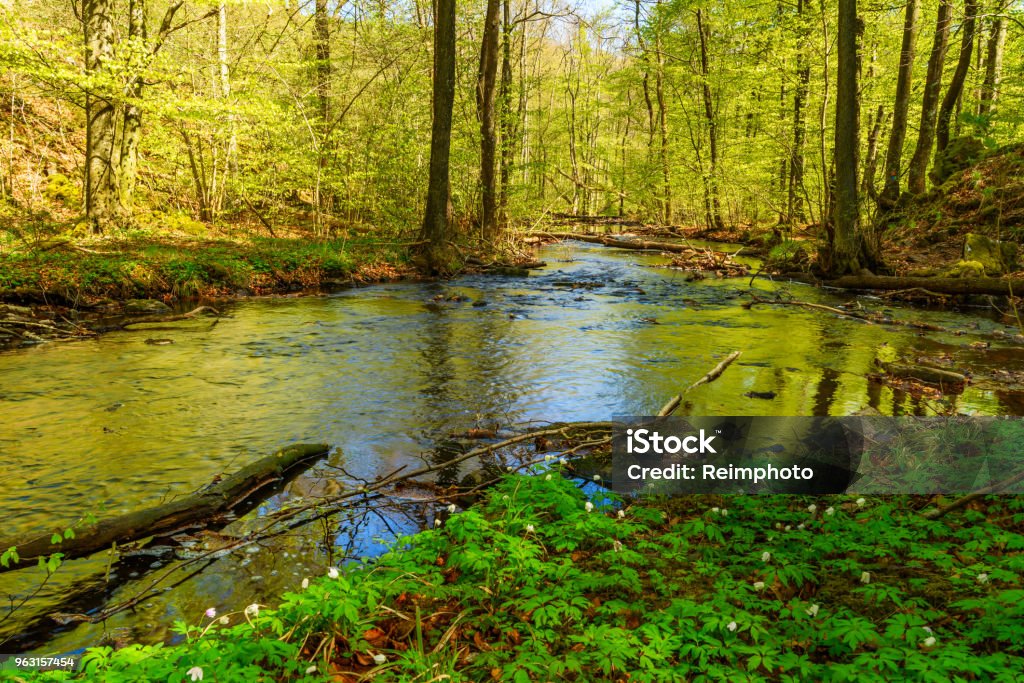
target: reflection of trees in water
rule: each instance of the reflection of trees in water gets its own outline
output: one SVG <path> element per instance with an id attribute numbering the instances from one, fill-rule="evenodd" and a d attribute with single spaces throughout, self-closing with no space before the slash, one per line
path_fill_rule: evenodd
<path id="1" fill-rule="evenodd" d="M 465 309 L 442 305 L 431 309 L 419 330 L 422 341 L 419 365 L 423 381 L 419 394 L 424 398 L 416 404 L 416 422 L 422 426 L 421 440 L 430 448 L 425 457 L 432 464 L 442 464 L 469 450 L 471 445 L 453 436 L 474 427 L 493 428 L 506 425 L 516 418 L 509 413 L 518 396 L 510 390 L 510 382 L 504 370 L 513 362 L 505 339 L 509 328 L 507 321 L 498 321 L 494 314 L 473 309 L 473 319 L 465 319 Z M 447 486 L 459 480 L 459 465 L 441 469 L 436 476 L 436 483 Z"/>

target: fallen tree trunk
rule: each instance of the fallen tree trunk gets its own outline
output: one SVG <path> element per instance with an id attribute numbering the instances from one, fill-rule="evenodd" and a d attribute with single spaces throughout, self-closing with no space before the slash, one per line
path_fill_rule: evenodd
<path id="1" fill-rule="evenodd" d="M 322 444 L 300 444 L 287 447 L 232 474 L 193 495 L 154 507 L 87 525 L 75 526 L 73 537 L 65 538 L 62 529 L 30 540 L 8 539 L 0 541 L 0 549 L 16 548 L 17 558 L 0 567 L 0 573 L 11 571 L 34 564 L 40 559 L 60 552 L 65 560 L 84 557 L 114 546 L 153 537 L 167 537 L 191 529 L 221 529 L 234 519 L 239 510 L 266 497 L 287 479 L 297 474 L 328 453 L 329 446 Z M 51 542 L 60 537 L 59 543 Z"/>
<path id="2" fill-rule="evenodd" d="M 922 289 L 941 294 L 980 295 L 995 295 L 1010 296 L 1024 293 L 1024 279 L 978 278 L 948 278 L 860 275 L 851 275 L 832 280 L 823 281 L 812 278 L 802 273 L 787 273 L 784 277 L 795 280 L 843 289 L 872 290 L 897 290 Z"/>
<path id="3" fill-rule="evenodd" d="M 710 250 L 697 248 L 686 244 L 652 241 L 639 238 L 628 238 L 611 236 L 557 232 L 536 232 L 531 235 L 561 240 L 576 240 L 611 247 L 631 250 L 654 251 L 685 254 L 724 253 L 728 252 L 714 252 Z M 737 251 L 729 254 L 729 256 L 755 255 L 753 250 L 743 247 Z"/>
<path id="4" fill-rule="evenodd" d="M 967 380 L 966 376 L 952 371 L 926 366 L 884 362 L 879 362 L 879 366 L 892 376 L 903 379 L 912 379 L 929 384 L 940 386 L 963 386 Z"/>

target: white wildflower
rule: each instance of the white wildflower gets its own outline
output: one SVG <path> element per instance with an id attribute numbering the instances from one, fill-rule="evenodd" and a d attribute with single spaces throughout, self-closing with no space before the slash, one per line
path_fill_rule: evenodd
<path id="1" fill-rule="evenodd" d="M 373 661 L 379 665 L 384 664 L 387 660 L 386 656 L 382 654 L 373 654 Z"/>
<path id="2" fill-rule="evenodd" d="M 535 528 L 533 524 L 528 524 L 526 527 L 526 533 L 533 533 L 535 532 Z"/>
<path id="3" fill-rule="evenodd" d="M 783 527 L 782 523 L 780 522 L 776 522 L 775 527 L 777 530 L 781 530 Z"/>
<path id="4" fill-rule="evenodd" d="M 816 512 L 817 508 L 816 504 L 811 503 L 807 508 L 807 511 L 813 514 Z"/>
<path id="5" fill-rule="evenodd" d="M 559 458 L 559 464 L 562 465 L 566 465 L 567 463 L 566 459 L 564 458 Z"/>
<path id="6" fill-rule="evenodd" d="M 721 515 L 724 517 L 728 515 L 728 510 L 724 508 L 721 511 Z"/>
<path id="7" fill-rule="evenodd" d="M 861 497 L 856 500 L 856 505 L 859 507 L 863 507 L 866 503 L 866 499 L 863 497 Z"/>
<path id="8" fill-rule="evenodd" d="M 617 539 L 613 541 L 613 548 L 614 552 L 619 552 L 624 549 L 623 548 L 623 544 Z"/>
<path id="9" fill-rule="evenodd" d="M 259 612 L 259 605 L 255 603 L 248 605 L 245 609 L 245 614 L 248 616 L 257 616 Z"/>
<path id="10" fill-rule="evenodd" d="M 753 582 L 753 586 L 755 590 L 760 591 L 764 589 L 765 587 L 765 582 L 761 581 Z"/>
<path id="11" fill-rule="evenodd" d="M 761 556 L 761 560 L 766 563 L 770 562 L 771 558 L 772 557 L 770 552 L 766 551 L 764 551 Z"/>
<path id="12" fill-rule="evenodd" d="M 976 578 L 978 582 L 983 584 L 988 582 L 990 576 L 986 573 L 979 573 Z"/>
<path id="13" fill-rule="evenodd" d="M 716 507 L 714 507 L 710 510 L 713 514 L 717 514 L 720 512 L 720 508 Z"/>
<path id="14" fill-rule="evenodd" d="M 550 454 L 546 454 L 544 457 L 544 461 L 547 462 L 548 462 L 553 459 L 554 456 Z"/>
<path id="15" fill-rule="evenodd" d="M 869 584 L 871 580 L 871 573 L 867 571 L 863 571 L 860 577 L 860 582 L 864 584 Z"/>
<path id="16" fill-rule="evenodd" d="M 439 518 L 435 518 L 434 521 L 434 526 L 436 527 L 440 527 L 442 524 L 442 522 Z"/>
<path id="17" fill-rule="evenodd" d="M 727 629 L 731 632 L 735 632 L 737 630 L 738 626 L 737 622 L 733 621 L 732 621 L 727 625 Z"/>
<path id="18" fill-rule="evenodd" d="M 203 669 L 198 666 L 194 666 L 187 671 L 187 675 L 190 677 L 191 681 L 202 681 L 204 676 Z"/>
<path id="19" fill-rule="evenodd" d="M 597 474 L 593 475 L 593 481 L 598 482 L 602 481 L 601 480 L 601 476 L 600 474 Z"/>
<path id="20" fill-rule="evenodd" d="M 312 674 L 317 672 L 317 667 L 314 663 L 314 665 L 309 666 L 305 671 L 306 674 Z"/>
<path id="21" fill-rule="evenodd" d="M 593 503 L 589 501 L 587 501 L 585 505 L 585 509 L 588 513 L 593 511 L 594 507 Z"/>
<path id="22" fill-rule="evenodd" d="M 210 619 L 214 619 L 217 615 L 217 611 L 215 607 L 209 607 L 205 612 L 205 616 Z"/>
<path id="23" fill-rule="evenodd" d="M 790 531 L 792 530 L 792 526 L 790 525 L 785 525 L 784 530 L 786 531 Z"/>
<path id="24" fill-rule="evenodd" d="M 228 625 L 230 622 L 230 618 L 226 615 L 221 617 L 220 616 L 219 622 L 223 625 Z"/>
<path id="25" fill-rule="evenodd" d="M 813 604 L 805 610 L 808 615 L 812 617 L 816 617 L 819 611 L 819 604 Z"/>
<path id="26" fill-rule="evenodd" d="M 549 473 L 548 475 L 547 473 L 544 479 L 546 481 L 551 481 L 552 479 L 552 475 Z"/>
<path id="27" fill-rule="evenodd" d="M 309 578 L 303 578 L 301 585 L 302 589 L 308 589 L 310 583 Z"/>
<path id="28" fill-rule="evenodd" d="M 800 530 L 804 530 L 806 528 L 804 523 L 800 523 L 797 528 Z"/>
<path id="29" fill-rule="evenodd" d="M 825 513 L 828 517 L 834 515 L 835 510 L 834 507 L 830 507 L 826 508 Z"/>
<path id="30" fill-rule="evenodd" d="M 446 509 L 447 509 L 448 513 L 453 514 L 455 513 L 457 508 L 455 504 L 449 504 Z"/>
<path id="31" fill-rule="evenodd" d="M 932 628 L 928 626 L 926 626 L 922 627 L 922 629 L 929 634 L 933 634 L 933 632 Z"/>
<path id="32" fill-rule="evenodd" d="M 509 473 L 510 472 L 514 471 L 514 467 L 510 465 L 511 466 L 507 466 L 506 469 Z"/>
<path id="33" fill-rule="evenodd" d="M 620 520 L 621 519 L 625 518 L 625 514 L 624 510 L 619 509 L 617 512 L 617 516 Z"/>
<path id="34" fill-rule="evenodd" d="M 339 578 L 339 571 L 336 567 L 332 567 L 328 569 L 327 574 L 329 578 L 334 579 Z"/>
<path id="35" fill-rule="evenodd" d="M 922 641 L 922 645 L 927 648 L 933 647 L 937 642 L 935 637 L 930 636 Z"/>

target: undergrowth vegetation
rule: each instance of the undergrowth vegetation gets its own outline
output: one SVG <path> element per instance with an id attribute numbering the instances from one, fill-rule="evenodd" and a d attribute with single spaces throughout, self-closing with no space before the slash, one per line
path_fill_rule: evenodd
<path id="1" fill-rule="evenodd" d="M 543 470 L 528 476 L 507 476 L 477 507 L 454 514 L 436 528 L 398 541 L 391 552 L 370 564 L 334 569 L 285 595 L 276 610 L 253 604 L 242 613 L 198 615 L 195 625 L 177 624 L 184 641 L 179 645 L 90 649 L 80 678 L 111 681 L 166 680 L 243 681 L 297 680 L 454 681 L 1018 681 L 1024 668 L 1024 498 L 989 498 L 984 507 L 930 522 L 914 512 L 907 498 L 755 496 L 728 498 L 682 498 L 630 506 L 603 492 L 591 499 L 570 480 Z M 38 678 L 61 679 L 71 674 L 47 672 Z"/>

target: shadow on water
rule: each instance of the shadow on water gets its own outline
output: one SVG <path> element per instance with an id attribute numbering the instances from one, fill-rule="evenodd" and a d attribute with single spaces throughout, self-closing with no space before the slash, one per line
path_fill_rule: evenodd
<path id="1" fill-rule="evenodd" d="M 1024 401 L 1016 388 L 976 380 L 960 394 L 922 399 L 868 379 L 882 350 L 909 358 L 944 357 L 953 367 L 1024 372 L 1024 356 L 1009 342 L 993 342 L 991 349 L 974 349 L 966 336 L 881 327 L 793 307 L 741 307 L 748 280 L 687 281 L 681 273 L 660 268 L 664 257 L 574 244 L 548 247 L 540 254 L 550 265 L 526 277 L 468 276 L 446 283 L 382 285 L 319 297 L 248 300 L 233 306 L 220 324 L 186 323 L 159 332 L 174 343 L 148 346 L 149 329 L 113 333 L 100 338 L 0 354 L 0 508 L 11 536 L 69 525 L 89 512 L 100 518 L 155 504 L 170 495 L 184 494 L 291 442 L 324 442 L 336 447 L 329 458 L 252 513 L 256 519 L 282 505 L 422 462 L 446 463 L 467 447 L 464 433 L 546 421 L 605 420 L 612 416 L 651 413 L 734 349 L 745 353 L 719 380 L 690 394 L 680 413 L 695 415 L 845 415 L 870 407 L 886 414 L 927 414 L 935 410 L 1020 415 Z M 338 521 L 332 529 L 303 528 L 251 554 L 231 554 L 191 581 L 105 623 L 68 629 L 30 647 L 44 654 L 96 643 L 107 632 L 131 628 L 132 637 L 159 642 L 175 618 L 196 622 L 211 605 L 223 613 L 257 601 L 267 605 L 342 554 L 356 558 L 377 554 L 395 537 L 430 521 L 433 510 L 410 498 L 406 515 Z M 140 588 L 141 576 L 105 581 L 106 566 L 90 560 L 70 562 L 24 608 L 0 625 L 0 641 L 45 625 L 45 613 L 129 598 Z M 926 320 L 953 329 L 1003 330 L 996 322 L 951 312 L 893 310 L 890 315 Z M 28 596 L 40 585 L 37 571 L 0 575 L 0 595 Z M 786 287 L 798 299 L 836 304 L 836 298 L 808 287 L 758 280 L 753 284 L 765 295 Z M 455 482 L 465 473 L 455 464 L 438 474 L 441 483 Z"/>

